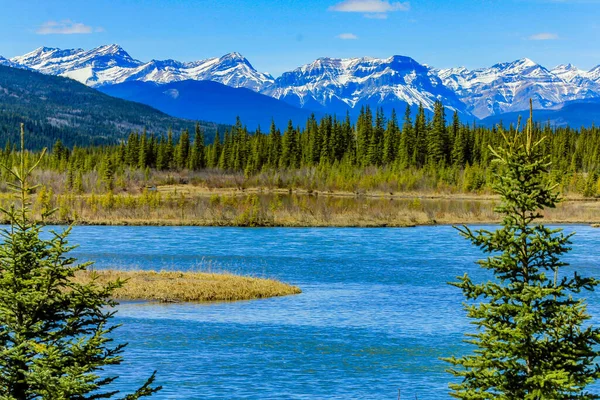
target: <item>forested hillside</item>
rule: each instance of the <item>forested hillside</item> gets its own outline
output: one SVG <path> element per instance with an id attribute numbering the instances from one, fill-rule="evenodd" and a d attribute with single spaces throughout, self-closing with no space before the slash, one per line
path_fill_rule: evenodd
<path id="1" fill-rule="evenodd" d="M 115 144 L 120 139 L 126 138 L 132 131 L 142 131 L 145 127 L 148 132 L 163 133 L 170 128 L 177 132 L 194 126 L 194 122 L 183 120 L 169 116 L 148 106 L 108 96 L 71 79 L 46 75 L 31 71 L 0 66 L 0 142 L 4 143 L 8 140 L 15 142 L 18 137 L 19 123 L 25 123 L 28 134 L 28 146 L 33 149 L 51 145 L 58 139 L 69 146 L 83 146 L 109 144 Z M 212 137 L 217 128 L 215 124 L 202 122 L 202 127 L 208 137 Z"/>
<path id="2" fill-rule="evenodd" d="M 126 142 L 113 146 L 69 148 L 58 142 L 52 150 L 53 156 L 43 161 L 42 168 L 68 173 L 67 185 L 70 189 L 79 176 L 79 191 L 85 185 L 86 191 L 99 192 L 116 189 L 130 190 L 132 181 L 161 184 L 163 178 L 172 183 L 175 175 L 205 170 L 209 173 L 241 175 L 251 185 L 336 191 L 431 192 L 481 192 L 490 188 L 496 164 L 491 163 L 490 146 L 495 146 L 504 139 L 499 129 L 461 123 L 456 113 L 451 121 L 446 121 L 444 107 L 438 101 L 431 119 L 422 108 L 413 116 L 408 107 L 403 116 L 386 119 L 381 110 L 363 109 L 356 124 L 352 124 L 349 117 L 340 120 L 334 117 L 309 118 L 303 126 L 290 125 L 281 133 L 273 124 L 268 132 L 248 132 L 241 120 L 229 129 L 219 131 L 212 142 L 206 140 L 202 126 L 197 124 L 193 131 L 183 130 L 178 136 L 172 131 L 157 134 L 131 133 Z M 565 192 L 594 196 L 599 192 L 598 169 L 600 165 L 600 129 L 596 128 L 553 128 L 548 125 L 536 124 L 534 135 L 538 138 L 546 136 L 542 146 L 552 161 L 551 179 Z M 9 151 L 1 154 L 9 164 L 15 154 Z M 516 126 L 505 127 L 507 134 L 514 134 Z M 94 179 L 85 184 L 87 173 Z M 130 173 L 137 170 L 145 173 L 136 175 Z"/>

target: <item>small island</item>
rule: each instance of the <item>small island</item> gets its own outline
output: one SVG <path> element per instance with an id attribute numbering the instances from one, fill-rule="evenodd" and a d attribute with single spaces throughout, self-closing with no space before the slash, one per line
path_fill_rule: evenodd
<path id="1" fill-rule="evenodd" d="M 97 284 L 104 285 L 118 279 L 126 281 L 121 288 L 114 291 L 114 299 L 119 300 L 138 300 L 164 302 L 211 302 L 248 300 L 300 294 L 301 290 L 297 287 L 273 279 L 244 276 L 228 273 L 164 271 L 140 270 L 86 270 L 78 272 L 74 278 L 78 283 L 87 283 L 95 277 Z"/>

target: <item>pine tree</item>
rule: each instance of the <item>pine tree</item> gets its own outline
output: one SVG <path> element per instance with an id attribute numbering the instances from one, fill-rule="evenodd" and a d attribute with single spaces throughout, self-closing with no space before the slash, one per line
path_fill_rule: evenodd
<path id="1" fill-rule="evenodd" d="M 50 239 L 41 239 L 43 227 L 32 219 L 30 195 L 36 186 L 30 186 L 31 173 L 38 164 L 29 167 L 25 161 L 23 131 L 22 125 L 20 165 L 9 171 L 15 182 L 12 186 L 17 203 L 2 211 L 10 222 L 10 228 L 2 231 L 3 242 L 0 246 L 0 365 L 0 398 L 20 400 L 37 399 L 85 399 L 112 398 L 118 392 L 109 388 L 116 376 L 99 377 L 97 373 L 122 362 L 123 345 L 111 346 L 110 334 L 119 326 L 110 323 L 115 312 L 110 309 L 116 305 L 110 298 L 114 290 L 123 284 L 119 281 L 102 286 L 94 282 L 79 284 L 72 279 L 77 272 L 85 270 L 91 263 L 78 264 L 68 253 L 74 248 L 68 244 L 69 228 L 60 233 L 53 232 Z M 161 388 L 153 388 L 154 373 L 147 382 L 133 394 L 123 397 L 129 400 L 149 396 Z M 48 217 L 54 210 L 49 210 L 43 217 Z"/>
<path id="2" fill-rule="evenodd" d="M 494 187 L 502 200 L 497 212 L 504 216 L 500 228 L 494 231 L 459 228 L 461 234 L 491 256 L 478 264 L 492 273 L 495 279 L 484 283 L 476 283 L 466 274 L 453 284 L 462 290 L 468 302 L 465 308 L 478 329 L 467 341 L 476 347 L 475 354 L 446 360 L 455 366 L 450 372 L 463 380 L 459 383 L 451 384 L 452 396 L 461 399 L 591 399 L 600 397 L 586 391 L 586 386 L 600 377 L 600 367 L 595 361 L 599 355 L 600 329 L 590 326 L 584 298 L 574 296 L 584 290 L 592 290 L 600 281 L 582 277 L 575 272 L 572 276 L 558 271 L 569 265 L 559 258 L 569 250 L 570 235 L 565 236 L 560 229 L 550 229 L 534 222 L 541 217 L 541 209 L 554 207 L 559 200 L 554 186 L 548 183 L 547 176 L 549 165 L 548 158 L 542 155 L 543 139 L 534 140 L 533 123 L 531 118 L 524 133 L 504 134 L 506 147 L 491 151 L 502 170 Z"/>
<path id="3" fill-rule="evenodd" d="M 464 130 L 460 127 L 459 127 L 453 141 L 453 147 L 451 153 L 452 164 L 459 166 L 463 166 L 465 162 L 466 158 L 465 151 L 466 145 L 466 141 L 464 135 Z"/>
<path id="4" fill-rule="evenodd" d="M 195 135 L 193 145 L 191 150 L 190 159 L 190 169 L 195 170 L 203 169 L 206 165 L 205 158 L 205 153 L 204 136 L 201 128 L 200 127 L 199 123 L 196 123 L 195 130 Z"/>
<path id="5" fill-rule="evenodd" d="M 175 150 L 175 157 L 177 166 L 180 170 L 186 167 L 187 165 L 190 149 L 190 141 L 189 134 L 188 130 L 184 130 L 180 135 L 178 144 Z"/>
<path id="6" fill-rule="evenodd" d="M 267 162 L 270 168 L 275 168 L 279 165 L 281 152 L 281 132 L 277 129 L 273 120 L 271 123 L 269 135 L 269 153 Z"/>
<path id="7" fill-rule="evenodd" d="M 320 146 L 321 150 L 319 158 L 319 162 L 325 164 L 330 164 L 332 160 L 332 120 L 331 116 L 325 116 L 321 121 L 319 128 L 319 137 L 321 138 L 321 142 Z"/>
<path id="8" fill-rule="evenodd" d="M 296 168 L 299 166 L 298 141 L 296 130 L 294 128 L 291 119 L 288 124 L 288 127 L 283 136 L 281 150 L 280 167 L 285 168 Z"/>
<path id="9" fill-rule="evenodd" d="M 125 153 L 125 162 L 130 166 L 134 167 L 138 165 L 139 157 L 139 135 L 134 132 L 129 135 L 127 142 Z"/>
<path id="10" fill-rule="evenodd" d="M 369 162 L 368 156 L 368 152 L 373 130 L 373 124 L 372 113 L 369 106 L 362 108 L 356 124 L 356 135 L 357 139 L 356 144 L 356 156 L 358 165 L 367 166 Z"/>
<path id="11" fill-rule="evenodd" d="M 61 140 L 59 138 L 54 144 L 52 151 L 52 156 L 53 154 L 55 164 L 57 168 L 60 168 L 60 163 L 64 158 L 66 153 L 66 149 Z M 10 150 L 8 150 L 8 153 L 10 153 Z"/>
<path id="12" fill-rule="evenodd" d="M 414 131 L 415 143 L 413 156 L 414 164 L 417 166 L 423 166 L 425 163 L 428 150 L 427 145 L 427 119 L 425 114 L 424 107 L 420 103 L 417 115 L 415 120 Z"/>
<path id="13" fill-rule="evenodd" d="M 149 165 L 149 145 L 147 136 L 144 131 L 144 133 L 141 137 L 140 142 L 138 158 L 138 162 L 137 165 L 139 169 L 142 169 L 147 168 L 145 167 Z"/>
<path id="14" fill-rule="evenodd" d="M 230 170 L 230 161 L 232 150 L 232 139 L 230 131 L 226 131 L 224 137 L 223 143 L 221 147 L 221 152 L 219 158 L 218 165 L 220 169 L 225 170 Z"/>
<path id="15" fill-rule="evenodd" d="M 397 154 L 396 153 L 398 145 L 397 145 L 400 136 L 399 131 L 396 113 L 394 109 L 393 109 L 384 134 L 383 153 L 383 164 L 390 164 L 394 162 L 396 158 Z"/>
<path id="16" fill-rule="evenodd" d="M 66 179 L 65 186 L 67 190 L 71 190 L 73 188 L 74 184 L 74 167 L 73 163 L 69 163 L 69 166 L 68 166 Z"/>
<path id="17" fill-rule="evenodd" d="M 78 172 L 73 185 L 73 189 L 75 193 L 79 194 L 83 193 L 84 188 L 83 185 L 83 177 L 81 171 L 78 171 Z"/>
<path id="18" fill-rule="evenodd" d="M 114 184 L 113 180 L 115 172 L 115 167 L 112 160 L 110 156 L 107 155 L 104 165 L 103 174 L 102 178 L 105 183 L 108 190 L 110 191 L 114 188 Z"/>
<path id="19" fill-rule="evenodd" d="M 308 164 L 315 165 L 313 164 L 318 164 L 320 158 L 321 152 L 321 144 L 322 140 L 320 136 L 320 131 L 314 114 L 311 115 L 307 123 L 307 127 L 306 131 L 309 139 L 308 142 L 309 149 L 308 150 Z"/>
<path id="20" fill-rule="evenodd" d="M 159 170 L 163 170 L 167 168 L 168 168 L 168 158 L 166 152 L 166 145 L 163 137 L 161 137 L 157 145 L 156 168 Z"/>
<path id="21" fill-rule="evenodd" d="M 401 168 L 406 168 L 416 163 L 415 157 L 415 150 L 416 142 L 415 131 L 411 119 L 411 112 L 410 105 L 407 104 L 405 112 L 402 130 L 398 146 L 398 161 Z"/>
<path id="22" fill-rule="evenodd" d="M 220 152 L 221 154 L 221 150 L 220 135 L 218 129 L 215 134 L 214 140 L 212 146 L 210 156 L 209 167 L 214 168 L 218 167 Z"/>
<path id="23" fill-rule="evenodd" d="M 434 114 L 431 126 L 427 136 L 427 148 L 428 160 L 431 164 L 436 165 L 442 164 L 445 160 L 446 140 L 446 134 L 445 111 L 441 101 L 436 101 L 434 108 Z"/>
<path id="24" fill-rule="evenodd" d="M 373 165 L 380 165 L 382 161 L 382 151 L 384 135 L 384 128 L 385 120 L 382 109 L 378 108 L 376 111 L 375 125 L 371 132 L 367 153 L 368 164 Z"/>
<path id="25" fill-rule="evenodd" d="M 586 179 L 584 188 L 583 193 L 582 193 L 584 197 L 593 197 L 597 195 L 598 186 L 597 188 L 598 175 L 595 170 L 590 172 L 589 171 Z"/>
<path id="26" fill-rule="evenodd" d="M 174 149 L 173 134 L 171 129 L 169 129 L 167 135 L 167 139 L 164 145 L 164 168 L 171 168 L 174 157 Z"/>

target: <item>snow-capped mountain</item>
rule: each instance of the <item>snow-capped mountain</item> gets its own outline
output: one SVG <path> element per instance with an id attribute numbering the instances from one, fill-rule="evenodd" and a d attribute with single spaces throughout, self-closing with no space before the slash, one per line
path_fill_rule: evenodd
<path id="1" fill-rule="evenodd" d="M 444 86 L 441 80 L 427 67 L 408 57 L 394 56 L 386 59 L 366 58 L 335 59 L 331 58 L 322 58 L 286 73 L 276 79 L 274 84 L 266 89 L 264 93 L 299 107 L 327 111 L 340 111 L 348 108 L 355 109 L 363 105 L 377 106 L 407 104 L 415 107 L 422 103 L 425 108 L 432 110 L 436 100 L 441 100 L 448 108 L 464 111 L 464 106 L 453 91 Z"/>
<path id="2" fill-rule="evenodd" d="M 567 82 L 571 82 L 576 81 L 581 78 L 585 78 L 587 74 L 587 71 L 582 70 L 572 64 L 562 64 L 557 66 L 550 71 L 552 73 Z"/>
<path id="3" fill-rule="evenodd" d="M 42 47 L 22 56 L 12 58 L 10 61 L 43 73 L 68 77 L 90 86 L 95 87 L 120 83 L 134 80 L 164 83 L 191 79 L 198 80 L 211 80 L 235 87 L 244 87 L 257 91 L 274 81 L 270 75 L 257 72 L 243 56 L 238 53 L 231 53 L 219 58 L 212 58 L 205 60 L 189 62 L 180 62 L 173 60 L 153 60 L 146 63 L 134 59 L 120 46 L 114 44 L 95 48 L 91 50 L 75 49 L 64 50 L 53 48 Z"/>
<path id="4" fill-rule="evenodd" d="M 1 56 L 0 57 L 0 65 L 5 66 L 16 68 L 25 68 L 18 64 L 11 61 Z"/>
<path id="5" fill-rule="evenodd" d="M 152 60 L 133 69 L 129 69 L 117 79 L 112 79 L 111 84 L 135 80 L 140 81 L 149 81 L 159 83 L 168 83 L 186 80 L 205 80 L 218 82 L 236 88 L 242 87 L 258 91 L 273 83 L 274 79 L 270 75 L 256 71 L 245 57 L 238 53 L 234 52 L 225 55 L 219 58 L 212 58 L 205 60 L 189 62 L 180 62 L 173 60 Z"/>
<path id="6" fill-rule="evenodd" d="M 122 71 L 140 66 L 141 62 L 131 58 L 127 52 L 117 45 L 105 45 L 91 50 L 75 49 L 64 50 L 56 48 L 41 47 L 27 54 L 9 59 L 14 63 L 25 66 L 37 71 L 47 74 L 65 76 L 90 86 L 96 86 L 119 78 Z"/>
<path id="7" fill-rule="evenodd" d="M 456 91 L 457 95 L 466 105 L 468 112 L 479 118 L 484 118 L 488 116 L 527 109 L 531 98 L 536 109 L 549 109 L 558 107 L 565 102 L 596 97 L 600 97 L 600 86 L 586 78 L 584 72 L 571 65 L 559 66 L 551 71 L 529 59 L 525 58 L 516 61 L 497 64 L 489 68 L 478 69 L 470 71 L 465 68 L 456 68 L 439 70 L 438 74 L 446 86 Z"/>
<path id="8" fill-rule="evenodd" d="M 122 47 L 112 44 L 88 50 L 78 49 L 62 49 L 42 47 L 24 55 L 8 60 L 0 57 L 0 65 L 30 69 L 48 74 L 65 76 L 94 87 L 99 87 L 134 81 L 152 82 L 162 84 L 188 80 L 205 80 L 218 82 L 235 88 L 247 88 L 308 110 L 336 113 L 359 109 L 363 105 L 394 107 L 398 112 L 406 104 L 413 106 L 420 104 L 432 111 L 435 100 L 440 100 L 449 108 L 480 118 L 528 109 L 530 97 L 537 109 L 556 109 L 566 102 L 600 98 L 600 65 L 589 71 L 584 71 L 570 64 L 560 65 L 550 70 L 526 58 L 473 70 L 462 68 L 437 69 L 421 64 L 409 57 L 398 56 L 382 59 L 364 57 L 347 59 L 321 58 L 283 74 L 277 79 L 266 73 L 259 72 L 239 53 L 230 53 L 221 57 L 189 62 L 170 60 L 153 60 L 145 62 L 134 59 Z"/>
<path id="9" fill-rule="evenodd" d="M 600 65 L 598 65 L 587 73 L 587 77 L 591 80 L 599 84 L 600 84 Z"/>

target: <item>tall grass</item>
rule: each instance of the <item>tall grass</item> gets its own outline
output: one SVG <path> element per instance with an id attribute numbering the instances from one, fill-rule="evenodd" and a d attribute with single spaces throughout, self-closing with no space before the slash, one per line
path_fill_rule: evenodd
<path id="1" fill-rule="evenodd" d="M 393 194 L 384 193 L 360 194 L 344 192 L 339 193 L 257 189 L 238 190 L 230 189 L 210 190 L 189 185 L 174 185 L 153 190 L 145 189 L 138 193 L 71 194 L 49 195 L 44 188 L 37 193 L 33 209 L 39 217 L 45 209 L 58 208 L 50 223 L 78 222 L 83 224 L 116 225 L 183 225 L 206 226 L 295 226 L 391 226 L 396 227 L 433 224 L 475 223 L 498 222 L 498 216 L 493 212 L 498 200 L 488 195 L 434 195 L 426 196 L 419 193 Z M 600 203 L 594 199 L 571 198 L 554 209 L 544 211 L 546 222 L 567 223 L 600 223 Z M 0 206 L 6 206 L 10 200 L 7 195 L 0 194 Z"/>
<path id="2" fill-rule="evenodd" d="M 217 273 L 195 272 L 124 270 L 88 270 L 77 273 L 74 279 L 80 283 L 88 282 L 93 279 L 99 284 L 103 284 L 120 279 L 125 280 L 124 286 L 114 292 L 116 300 L 141 300 L 165 302 L 206 302 L 247 300 L 299 294 L 301 290 L 297 287 L 272 279 L 242 276 L 229 273 Z"/>

